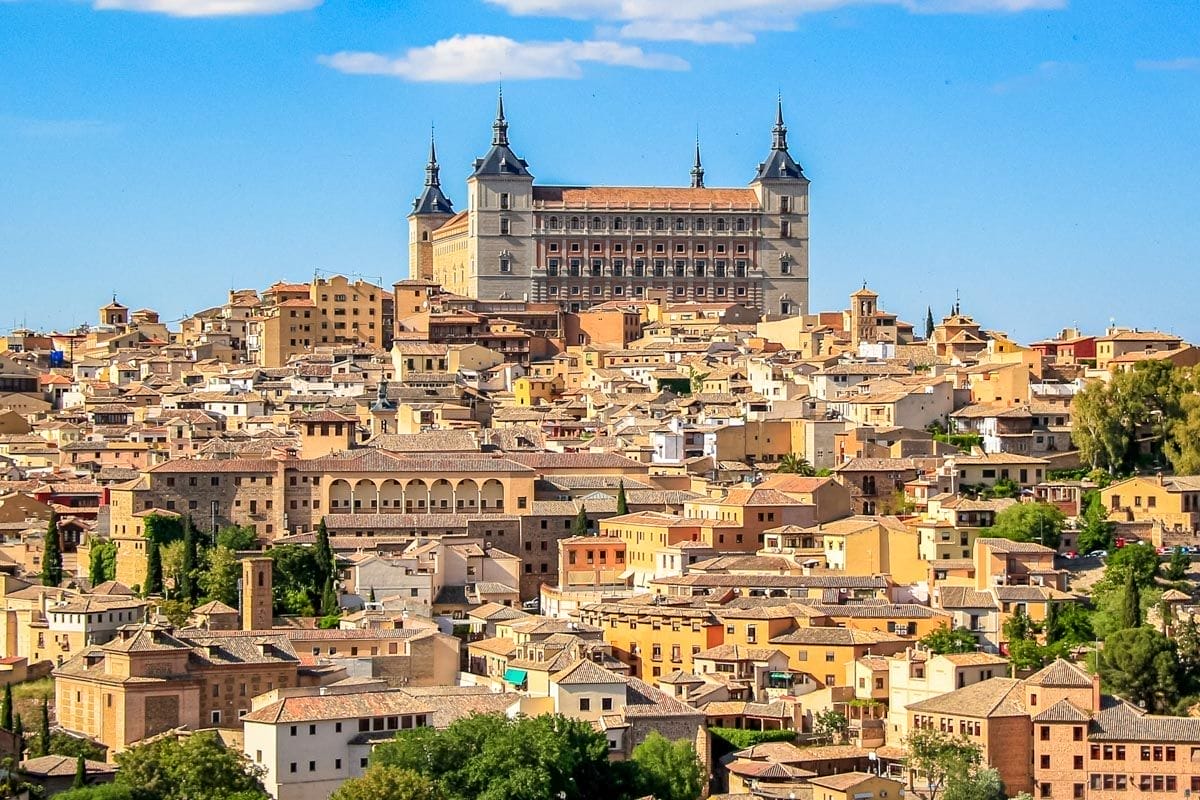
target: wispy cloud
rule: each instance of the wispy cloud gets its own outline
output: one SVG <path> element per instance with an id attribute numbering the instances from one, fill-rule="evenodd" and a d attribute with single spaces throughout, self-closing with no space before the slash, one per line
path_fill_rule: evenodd
<path id="1" fill-rule="evenodd" d="M 623 38 L 647 40 L 742 44 L 754 41 L 757 31 L 793 29 L 798 18 L 806 14 L 831 11 L 854 6 L 895 6 L 917 14 L 962 14 L 1017 13 L 1035 10 L 1054 10 L 1066 7 L 1068 0 L 690 0 L 686 2 L 666 2 L 662 0 L 486 0 L 514 15 L 556 17 L 620 25 L 617 30 Z"/>
<path id="2" fill-rule="evenodd" d="M 70 139 L 113 134 L 120 130 L 119 124 L 96 119 L 52 119 L 12 116 L 0 116 L 0 127 L 11 130 L 24 137 L 36 139 Z"/>
<path id="3" fill-rule="evenodd" d="M 424 47 L 410 49 L 400 56 L 390 56 L 377 53 L 346 51 L 318 58 L 321 63 L 348 74 L 386 75 L 419 82 L 452 82 L 469 83 L 492 82 L 502 75 L 504 79 L 575 78 L 582 76 L 582 65 L 589 62 L 622 67 L 646 69 L 687 70 L 689 63 L 674 55 L 645 52 L 639 47 L 612 41 L 539 41 L 521 42 L 502 36 L 473 34 L 455 36 Z"/>
<path id="4" fill-rule="evenodd" d="M 1165 60 L 1140 60 L 1136 62 L 1136 68 L 1145 71 L 1183 71 L 1200 70 L 1200 57 L 1181 57 Z"/>
<path id="5" fill-rule="evenodd" d="M 155 13 L 171 16 L 189 18 L 233 16 L 271 15 L 312 9 L 320 5 L 324 0 L 94 0 L 93 7 L 98 10 L 116 10 Z"/>
<path id="6" fill-rule="evenodd" d="M 1033 71 L 996 82 L 991 88 L 993 92 L 1000 94 L 1006 94 L 1030 89 L 1077 73 L 1080 69 L 1079 65 L 1068 62 L 1056 61 L 1046 61 L 1041 63 Z"/>

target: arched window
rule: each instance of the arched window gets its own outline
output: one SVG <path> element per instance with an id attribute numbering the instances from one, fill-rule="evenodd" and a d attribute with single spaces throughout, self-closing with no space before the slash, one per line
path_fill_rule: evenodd
<path id="1" fill-rule="evenodd" d="M 645 220 L 638 216 L 635 220 L 635 230 L 645 230 Z"/>
<path id="2" fill-rule="evenodd" d="M 735 228 L 737 232 L 741 232 L 745 231 L 745 220 L 742 218 L 738 218 L 735 224 Z"/>
<path id="3" fill-rule="evenodd" d="M 570 221 L 570 229 L 577 230 L 581 228 L 581 223 L 579 217 L 572 217 Z"/>
<path id="4" fill-rule="evenodd" d="M 695 221 L 695 230 L 699 231 L 703 231 L 706 227 L 706 221 L 702 218 L 697 218 Z"/>
<path id="5" fill-rule="evenodd" d="M 422 240 L 424 241 L 428 241 L 429 239 L 429 232 L 427 231 L 423 231 L 422 234 Z"/>
<path id="6" fill-rule="evenodd" d="M 556 216 L 549 217 L 548 225 L 549 229 L 557 230 L 559 226 L 558 220 Z"/>
<path id="7" fill-rule="evenodd" d="M 661 231 L 665 229 L 665 220 L 661 217 L 655 219 L 654 228 L 656 230 Z"/>
<path id="8" fill-rule="evenodd" d="M 592 218 L 591 225 L 592 229 L 599 230 L 604 228 L 601 217 L 596 216 Z"/>
<path id="9" fill-rule="evenodd" d="M 716 229 L 719 231 L 725 231 L 727 226 L 725 218 L 719 218 L 716 222 Z"/>
<path id="10" fill-rule="evenodd" d="M 682 218 L 677 218 L 675 222 L 675 229 L 681 231 L 686 229 L 686 221 Z"/>
<path id="11" fill-rule="evenodd" d="M 615 230 L 621 230 L 623 227 L 623 223 L 622 218 L 618 217 L 613 220 L 612 228 Z"/>

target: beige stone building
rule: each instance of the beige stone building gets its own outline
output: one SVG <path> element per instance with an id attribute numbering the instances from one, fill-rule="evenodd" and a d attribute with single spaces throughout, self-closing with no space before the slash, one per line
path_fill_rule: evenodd
<path id="1" fill-rule="evenodd" d="M 432 147 L 423 191 L 410 214 L 410 275 L 433 279 L 455 294 L 484 299 L 523 299 L 552 303 L 574 313 L 613 300 L 666 297 L 678 302 L 730 302 L 752 306 L 771 316 L 807 314 L 809 293 L 808 180 L 789 152 L 781 106 L 773 128 L 771 150 L 748 188 L 707 188 L 698 147 L 689 188 L 536 186 L 527 162 L 512 151 L 501 97 L 489 151 L 476 162 L 467 183 L 468 207 L 457 214 L 441 189 L 436 154 Z"/>

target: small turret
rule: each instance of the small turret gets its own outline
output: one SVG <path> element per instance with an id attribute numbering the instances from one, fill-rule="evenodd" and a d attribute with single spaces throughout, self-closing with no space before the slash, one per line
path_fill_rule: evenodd
<path id="1" fill-rule="evenodd" d="M 698 137 L 695 146 L 695 153 L 694 164 L 691 170 L 691 188 L 704 188 L 704 170 L 702 166 L 700 147 Z"/>

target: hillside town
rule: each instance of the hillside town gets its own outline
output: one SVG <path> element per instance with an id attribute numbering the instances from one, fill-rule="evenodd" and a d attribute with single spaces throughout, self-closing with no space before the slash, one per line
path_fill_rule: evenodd
<path id="1" fill-rule="evenodd" d="M 188 302 L 212 304 L 174 319 L 146 306 L 134 281 L 95 299 L 96 319 L 61 331 L 16 325 L 0 344 L 0 796 L 76 800 L 695 800 L 703 797 L 769 800 L 1103 800 L 1200 793 L 1200 573 L 1200 348 L 1173 333 L 1111 324 L 1101 331 L 1045 319 L 1047 339 L 1019 342 L 1002 319 L 978 319 L 956 290 L 908 322 L 866 281 L 837 283 L 844 308 L 810 308 L 809 178 L 791 150 L 781 97 L 748 186 L 709 187 L 698 140 L 687 187 L 539 184 L 514 141 L 500 91 L 488 145 L 473 162 L 458 212 L 432 140 L 408 224 L 408 270 L 379 276 L 327 272 L 224 292 L 198 270 Z"/>
<path id="2" fill-rule="evenodd" d="M 1003 785 L 1000 796 L 1095 799 L 1200 790 L 1197 666 L 1200 662 L 1191 553 L 1200 549 L 1200 478 L 1178 468 L 1195 462 L 1186 428 L 1199 349 L 1168 333 L 1115 327 L 1093 334 L 1073 329 L 1024 345 L 974 319 L 960 301 L 916 324 L 900 320 L 864 283 L 840 310 L 781 314 L 760 304 L 652 289 L 571 308 L 556 302 L 462 296 L 443 287 L 432 254 L 427 275 L 386 285 L 338 275 L 238 291 L 174 324 L 110 297 L 93 324 L 63 333 L 15 329 L 0 339 L 0 671 L 6 684 L 0 744 L 23 780 L 49 794 L 114 778 L 121 755 L 210 734 L 254 767 L 274 800 L 317 800 L 372 771 L 372 752 L 418 728 L 449 733 L 483 714 L 519 721 L 557 714 L 604 740 L 610 762 L 635 762 L 639 747 L 659 737 L 693 752 L 699 791 L 707 796 L 855 800 Z M 1103 417 L 1106 390 L 1162 401 L 1138 419 Z M 435 166 L 416 211 L 442 204 Z"/>

